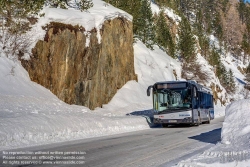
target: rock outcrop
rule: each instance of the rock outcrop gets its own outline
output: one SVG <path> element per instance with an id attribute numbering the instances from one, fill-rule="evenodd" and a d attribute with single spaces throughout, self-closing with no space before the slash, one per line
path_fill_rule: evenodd
<path id="1" fill-rule="evenodd" d="M 96 107 L 100 107 L 104 104 L 108 103 L 117 91 L 119 89 L 128 81 L 137 79 L 134 70 L 133 32 L 132 24 L 133 23 L 123 18 L 116 18 L 116 19 L 105 21 L 101 30 L 100 29 L 101 42 L 98 41 L 96 28 L 86 34 L 84 27 L 68 25 L 60 23 L 51 23 L 45 27 L 47 33 L 43 41 L 41 39 L 32 50 L 33 55 L 29 61 L 22 60 L 22 64 L 29 73 L 31 80 L 40 84 L 52 91 L 60 99 L 67 103 L 86 106 L 93 110 Z M 89 44 L 86 45 L 89 39 Z"/>

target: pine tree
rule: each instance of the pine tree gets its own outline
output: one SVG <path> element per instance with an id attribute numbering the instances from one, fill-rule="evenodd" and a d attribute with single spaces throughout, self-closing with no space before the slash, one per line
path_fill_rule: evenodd
<path id="1" fill-rule="evenodd" d="M 246 70 L 246 74 L 245 79 L 246 83 L 245 88 L 249 90 L 250 90 L 250 62 Z"/>
<path id="2" fill-rule="evenodd" d="M 211 65 L 215 68 L 216 72 L 215 70 L 215 75 L 217 76 L 220 81 L 222 85 L 223 86 L 228 89 L 228 84 L 230 79 L 228 78 L 230 78 L 228 73 L 225 67 L 221 61 L 220 59 L 220 55 L 217 50 L 213 47 L 209 56 L 209 57 L 208 61 L 210 65 Z"/>
<path id="3" fill-rule="evenodd" d="M 140 0 L 134 1 L 136 0 L 128 0 L 128 7 L 125 8 L 127 9 L 122 9 L 126 11 L 133 16 L 133 32 L 135 35 L 138 30 L 139 24 L 138 25 L 140 18 L 140 13 L 138 12 L 140 9 L 141 5 L 141 1 Z"/>
<path id="4" fill-rule="evenodd" d="M 201 54 L 204 58 L 208 60 L 209 48 L 209 40 L 205 32 L 205 28 L 203 23 L 204 21 L 204 11 L 201 0 L 197 2 L 196 19 L 194 25 L 193 23 L 194 31 L 195 35 L 198 36 L 199 43 Z"/>
<path id="5" fill-rule="evenodd" d="M 77 4 L 80 10 L 83 11 L 87 10 L 92 7 L 93 7 L 93 4 L 92 0 L 79 0 L 81 1 Z"/>
<path id="6" fill-rule="evenodd" d="M 231 69 L 229 69 L 228 76 L 228 87 L 230 92 L 233 93 L 235 92 L 235 86 L 236 88 L 235 84 L 234 77 L 233 73 Z"/>
<path id="7" fill-rule="evenodd" d="M 208 60 L 209 58 L 208 59 L 209 55 L 209 51 L 210 47 L 209 44 L 209 40 L 207 36 L 203 34 L 202 34 L 198 36 L 199 38 L 199 44 L 201 48 L 201 52 L 205 59 Z"/>
<path id="8" fill-rule="evenodd" d="M 156 40 L 157 44 L 163 47 L 167 52 L 170 56 L 174 57 L 175 49 L 174 43 L 168 26 L 166 22 L 166 19 L 164 15 L 164 11 L 162 10 L 161 10 L 158 17 L 157 16 L 156 23 Z"/>
<path id="9" fill-rule="evenodd" d="M 180 24 L 179 35 L 179 43 L 178 47 L 180 54 L 181 58 L 188 63 L 192 61 L 196 61 L 195 46 L 195 38 L 192 32 L 191 26 L 190 25 L 188 21 L 185 17 L 182 17 L 182 20 Z"/>
<path id="10" fill-rule="evenodd" d="M 209 64 L 213 66 L 213 67 L 217 67 L 216 66 L 218 67 L 221 63 L 220 60 L 220 56 L 218 52 L 216 51 L 215 47 L 213 47 L 208 60 Z"/>
<path id="11" fill-rule="evenodd" d="M 16 33 L 17 32 L 23 32 L 27 31 L 29 27 L 28 24 L 27 17 L 32 14 L 37 14 L 44 4 L 44 0 L 24 0 L 26 1 L 18 0 L 14 0 L 10 1 L 6 0 L 2 0 L 1 2 L 0 0 L 0 15 L 4 21 L 5 24 L 3 25 L 6 27 L 10 30 L 10 32 Z"/>
<path id="12" fill-rule="evenodd" d="M 118 2 L 118 8 L 122 9 L 126 11 L 129 11 L 130 9 L 129 2 L 132 0 L 129 0 L 125 1 L 121 0 L 119 1 Z"/>
<path id="13" fill-rule="evenodd" d="M 239 0 L 238 10 L 239 12 L 240 17 L 242 24 L 244 23 L 245 13 L 246 3 L 245 5 L 245 0 Z"/>
<path id="14" fill-rule="evenodd" d="M 225 67 L 221 62 L 220 59 L 218 65 L 216 65 L 216 75 L 220 81 L 220 82 L 224 88 L 225 87 L 227 89 L 226 87 L 228 86 L 229 77 L 227 71 Z"/>
<path id="15" fill-rule="evenodd" d="M 230 1 L 228 0 L 222 0 L 221 3 L 221 8 L 224 13 L 226 12 L 228 2 Z"/>
<path id="16" fill-rule="evenodd" d="M 176 0 L 154 0 L 154 4 L 155 2 L 158 6 L 159 5 L 160 8 L 164 7 L 168 7 L 172 9 L 177 11 L 178 7 L 177 6 L 178 4 Z"/>
<path id="17" fill-rule="evenodd" d="M 154 35 L 155 28 L 153 22 L 153 17 L 150 4 L 150 1 L 146 0 L 141 0 L 141 4 L 140 8 L 138 12 L 138 16 L 137 20 L 134 20 L 134 24 L 136 24 L 137 28 L 135 34 L 148 48 L 152 49 L 152 47 L 155 42 L 155 33 Z"/>
<path id="18" fill-rule="evenodd" d="M 147 0 L 129 0 L 125 1 L 121 0 L 106 0 L 106 2 L 110 3 L 116 7 L 121 9 L 127 12 L 133 16 L 133 28 L 134 38 L 137 38 L 141 40 L 147 47 L 152 49 L 153 44 L 155 44 L 155 29 L 153 17 L 150 4 L 151 1 Z"/>
<path id="19" fill-rule="evenodd" d="M 242 50 L 243 48 L 244 53 L 243 58 L 243 62 L 246 62 L 246 55 L 249 54 L 250 54 L 250 43 L 247 41 L 249 41 L 247 37 L 247 36 L 246 32 L 243 36 L 243 39 L 241 45 Z"/>
<path id="20" fill-rule="evenodd" d="M 213 20 L 212 24 L 212 28 L 214 32 L 214 34 L 219 40 L 223 40 L 223 31 L 221 17 L 219 13 L 216 13 Z"/>
<path id="21" fill-rule="evenodd" d="M 17 58 L 16 54 L 21 56 L 25 53 L 29 53 L 28 48 L 30 45 L 31 40 L 27 37 L 22 35 L 25 33 L 30 29 L 31 22 L 28 20 L 36 20 L 36 16 L 44 4 L 44 0 L 1 0 L 0 3 L 0 16 L 1 20 L 0 27 L 1 34 L 0 36 L 0 40 L 2 52 L 4 52 L 7 57 L 11 56 L 15 61 Z"/>
<path id="22" fill-rule="evenodd" d="M 67 1 L 68 0 L 46 0 L 47 5 L 52 6 L 50 7 L 57 8 L 58 7 L 63 9 L 67 9 L 68 4 Z"/>

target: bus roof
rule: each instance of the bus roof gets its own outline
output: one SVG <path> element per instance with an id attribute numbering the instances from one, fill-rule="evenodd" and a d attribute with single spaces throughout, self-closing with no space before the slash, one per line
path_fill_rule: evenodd
<path id="1" fill-rule="evenodd" d="M 172 83 L 187 83 L 189 81 L 160 81 L 162 82 L 157 82 L 154 84 L 159 84 Z"/>
<path id="2" fill-rule="evenodd" d="M 197 82 L 193 81 L 189 80 L 191 81 L 187 81 L 190 83 L 196 86 L 198 90 L 198 91 L 206 93 L 212 94 L 212 90 L 209 88 L 199 84 Z"/>
<path id="3" fill-rule="evenodd" d="M 167 81 L 157 82 L 153 85 L 164 84 L 172 83 L 170 84 L 175 83 L 189 83 L 195 86 L 197 86 L 195 87 L 199 90 L 198 91 L 206 93 L 212 94 L 212 90 L 211 89 L 197 83 L 198 82 L 191 80 L 187 80 L 189 81 Z"/>

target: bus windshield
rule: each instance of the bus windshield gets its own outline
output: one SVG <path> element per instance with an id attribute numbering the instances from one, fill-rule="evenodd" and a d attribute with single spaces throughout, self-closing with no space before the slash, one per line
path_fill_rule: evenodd
<path id="1" fill-rule="evenodd" d="M 161 112 L 165 111 L 174 110 L 187 109 L 192 107 L 191 104 L 191 93 L 190 89 L 184 88 L 186 89 L 168 89 L 158 90 L 155 92 L 154 93 L 154 111 L 155 109 L 158 113 Z"/>

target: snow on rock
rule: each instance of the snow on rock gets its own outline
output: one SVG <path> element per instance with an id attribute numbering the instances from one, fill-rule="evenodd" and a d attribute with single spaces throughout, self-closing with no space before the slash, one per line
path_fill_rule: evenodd
<path id="1" fill-rule="evenodd" d="M 181 17 L 175 14 L 173 9 L 166 7 L 162 9 L 164 10 L 164 12 L 167 16 L 169 18 L 176 23 L 177 26 L 181 20 Z M 153 14 L 158 14 L 160 11 L 160 9 L 158 5 L 151 1 L 151 9 Z"/>
<path id="2" fill-rule="evenodd" d="M 181 22 L 181 17 L 175 14 L 174 12 L 175 11 L 169 8 L 166 8 L 165 11 L 166 15 L 174 21 L 175 21 L 175 22 L 178 26 L 179 22 Z"/>
<path id="3" fill-rule="evenodd" d="M 77 25 L 82 26 L 85 28 L 86 34 L 93 29 L 96 28 L 98 41 L 100 44 L 101 40 L 100 30 L 102 27 L 103 23 L 107 20 L 111 20 L 118 17 L 123 17 L 127 19 L 128 20 L 132 21 L 133 17 L 129 14 L 124 11 L 114 7 L 111 5 L 101 0 L 93 0 L 93 2 L 94 6 L 87 10 L 82 12 L 73 8 L 66 9 L 56 8 L 44 7 L 44 8 L 40 13 L 44 15 L 45 16 L 40 17 L 37 24 L 33 25 L 32 29 L 28 34 L 28 35 L 33 42 L 33 43 L 34 44 L 30 45 L 30 50 L 34 47 L 38 40 L 43 40 L 43 39 L 45 35 L 46 31 L 42 29 L 42 27 L 51 22 L 58 22 L 66 24 L 70 24 L 74 26 Z M 88 43 L 86 43 L 86 47 L 88 47 Z"/>
<path id="4" fill-rule="evenodd" d="M 246 99 L 242 100 L 236 101 L 227 106 L 225 113 L 226 113 L 221 135 L 222 141 L 203 153 L 194 156 L 189 159 L 179 162 L 177 166 L 180 167 L 250 167 L 250 123 L 249 119 L 250 115 L 250 99 Z"/>

